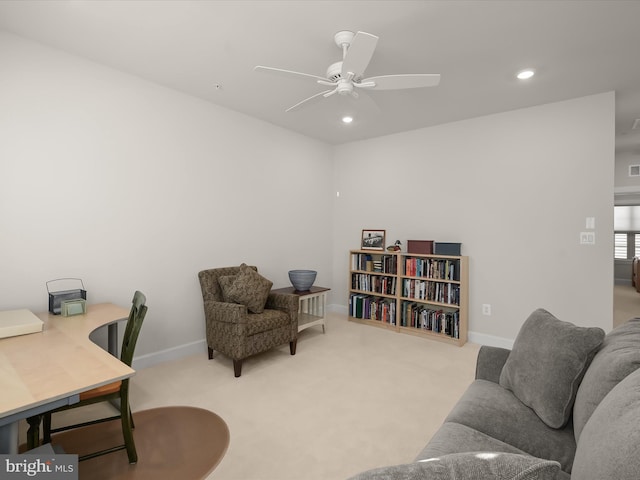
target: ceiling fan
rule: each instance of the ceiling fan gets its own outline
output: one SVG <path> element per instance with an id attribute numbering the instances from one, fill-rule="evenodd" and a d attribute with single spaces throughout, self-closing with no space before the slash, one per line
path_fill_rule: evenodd
<path id="1" fill-rule="evenodd" d="M 325 77 L 277 68 L 264 66 L 256 66 L 253 70 L 284 75 L 289 77 L 293 76 L 316 80 L 318 84 L 332 88 L 316 94 L 297 103 L 285 110 L 289 112 L 295 110 L 311 101 L 329 97 L 335 94 L 351 96 L 358 99 L 358 89 L 371 90 L 388 90 L 417 88 L 437 86 L 440 80 L 440 74 L 405 74 L 387 75 L 364 78 L 364 73 L 373 55 L 379 37 L 365 32 L 340 31 L 334 35 L 335 44 L 343 51 L 343 60 L 332 64 L 327 69 Z"/>

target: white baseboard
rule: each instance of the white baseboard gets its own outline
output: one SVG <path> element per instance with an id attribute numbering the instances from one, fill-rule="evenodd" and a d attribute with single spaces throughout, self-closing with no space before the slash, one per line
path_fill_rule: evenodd
<path id="1" fill-rule="evenodd" d="M 468 331 L 468 340 L 469 342 L 478 344 L 509 349 L 513 348 L 514 339 L 510 339 L 476 332 Z"/>
<path id="2" fill-rule="evenodd" d="M 331 312 L 347 315 L 349 314 L 349 311 L 348 306 L 336 304 L 331 304 L 327 306 L 327 310 Z"/>
<path id="3" fill-rule="evenodd" d="M 206 339 L 202 339 L 197 341 L 144 355 L 142 355 L 133 359 L 133 369 L 143 369 L 161 363 L 172 360 L 174 360 L 188 356 L 198 354 L 206 355 L 207 350 Z"/>

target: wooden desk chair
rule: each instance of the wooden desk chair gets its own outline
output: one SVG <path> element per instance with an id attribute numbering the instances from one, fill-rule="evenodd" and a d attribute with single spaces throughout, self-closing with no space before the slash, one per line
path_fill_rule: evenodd
<path id="1" fill-rule="evenodd" d="M 127 450 L 129 462 L 133 464 L 137 462 L 137 454 L 132 431 L 134 427 L 129 402 L 129 378 L 87 391 L 80 394 L 80 401 L 75 404 L 66 406 L 47 412 L 43 416 L 43 443 L 51 443 L 51 434 L 117 419 L 121 419 L 124 444 L 79 457 L 80 461 L 123 449 Z M 51 427 L 51 414 L 104 401 L 119 401 L 119 414 L 117 415 L 53 429 Z M 137 339 L 148 308 L 145 306 L 146 298 L 141 292 L 136 291 L 133 298 L 132 305 L 123 338 L 120 360 L 127 365 L 131 366 Z"/>

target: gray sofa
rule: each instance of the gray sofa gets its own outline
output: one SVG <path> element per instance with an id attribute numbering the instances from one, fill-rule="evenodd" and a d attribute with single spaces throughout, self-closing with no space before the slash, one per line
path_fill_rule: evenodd
<path id="1" fill-rule="evenodd" d="M 351 480 L 456 479 L 488 479 L 640 480 L 640 344 L 640 318 L 631 320 L 605 335 L 601 329 L 580 327 L 557 319 L 547 311 L 540 309 L 532 313 L 517 336 L 512 350 L 482 346 L 477 357 L 476 378 L 451 411 L 444 423 L 412 463 L 379 468 L 358 474 Z"/>

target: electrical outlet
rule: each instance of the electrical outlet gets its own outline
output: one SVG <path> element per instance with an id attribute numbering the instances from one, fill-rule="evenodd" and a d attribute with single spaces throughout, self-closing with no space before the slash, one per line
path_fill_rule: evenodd
<path id="1" fill-rule="evenodd" d="M 482 307 L 482 314 L 485 315 L 490 316 L 491 314 L 491 305 L 489 304 L 483 304 Z"/>

